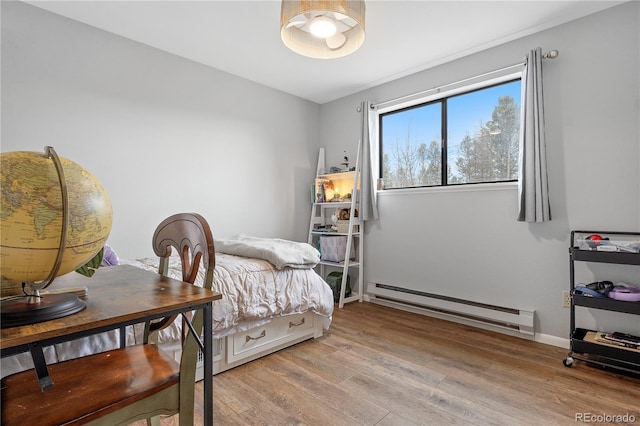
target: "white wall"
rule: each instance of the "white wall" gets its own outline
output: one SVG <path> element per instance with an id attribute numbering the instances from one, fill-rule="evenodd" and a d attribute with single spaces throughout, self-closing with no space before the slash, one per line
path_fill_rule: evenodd
<path id="1" fill-rule="evenodd" d="M 175 212 L 197 211 L 208 219 L 215 236 L 222 237 L 239 233 L 307 240 L 309 187 L 317 158 L 319 106 L 315 104 L 155 49 L 22 3 L 2 1 L 2 115 L 1 148 L 3 152 L 19 150 L 42 151 L 45 145 L 52 145 L 59 155 L 78 162 L 98 177 L 110 195 L 114 213 L 114 223 L 108 242 L 121 256 L 129 258 L 152 255 L 150 240 L 156 225 L 167 216 Z"/>
<path id="2" fill-rule="evenodd" d="M 561 306 L 561 291 L 569 289 L 568 256 L 569 237 L 571 229 L 640 231 L 640 132 L 639 101 L 640 3 L 630 2 L 588 17 L 397 80 L 321 106 L 321 144 L 327 147 L 327 165 L 339 164 L 344 148 L 355 154 L 360 128 L 359 115 L 354 111 L 362 100 L 380 102 L 453 82 L 521 62 L 529 49 L 539 46 L 545 51 L 558 48 L 561 56 L 544 64 L 547 150 L 553 221 L 542 224 L 517 223 L 516 188 L 491 191 L 465 191 L 433 190 L 409 195 L 390 191 L 379 193 L 380 220 L 367 223 L 365 237 L 365 282 L 377 282 L 505 306 L 535 310 L 538 339 L 552 341 L 569 337 L 569 311 Z M 640 318 L 627 316 L 609 326 L 609 314 L 596 312 L 581 313 L 581 319 L 595 327 L 612 327 L 640 333 Z M 603 274 L 598 278 L 640 283 L 640 271 L 631 267 L 593 269 L 584 268 L 583 282 L 591 282 L 594 274 Z"/>

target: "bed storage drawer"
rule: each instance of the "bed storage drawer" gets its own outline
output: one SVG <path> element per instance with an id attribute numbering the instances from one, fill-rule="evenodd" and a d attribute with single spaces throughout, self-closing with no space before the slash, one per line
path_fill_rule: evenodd
<path id="1" fill-rule="evenodd" d="M 310 334 L 314 333 L 313 320 L 313 312 L 309 311 L 303 314 L 291 315 L 273 319 L 270 323 L 242 332 L 229 336 L 227 342 L 227 362 L 233 362 L 256 354 L 277 346 Z"/>

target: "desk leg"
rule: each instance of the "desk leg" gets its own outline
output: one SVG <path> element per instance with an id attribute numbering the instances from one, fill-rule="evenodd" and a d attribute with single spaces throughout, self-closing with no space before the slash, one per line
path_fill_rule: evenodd
<path id="1" fill-rule="evenodd" d="M 124 326 L 119 328 L 119 334 L 120 348 L 122 348 L 126 347 L 126 326 Z"/>
<path id="2" fill-rule="evenodd" d="M 208 303 L 203 309 L 204 313 L 204 368 L 204 424 L 208 426 L 213 426 L 213 374 L 212 345 L 213 338 L 212 311 L 212 303 Z"/>
<path id="3" fill-rule="evenodd" d="M 43 352 L 42 346 L 36 343 L 28 345 L 32 358 L 34 364 L 34 368 L 40 385 L 41 391 L 44 391 L 52 387 L 53 385 L 52 379 L 50 378 L 47 366 Z"/>

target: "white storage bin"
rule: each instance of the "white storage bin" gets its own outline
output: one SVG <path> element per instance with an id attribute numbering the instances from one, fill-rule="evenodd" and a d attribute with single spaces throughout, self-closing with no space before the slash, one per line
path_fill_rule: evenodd
<path id="1" fill-rule="evenodd" d="M 340 262 L 345 261 L 347 241 L 347 236 L 323 236 L 320 237 L 320 241 L 321 261 Z M 351 260 L 355 259 L 355 247 L 353 239 L 350 254 L 350 258 Z"/>

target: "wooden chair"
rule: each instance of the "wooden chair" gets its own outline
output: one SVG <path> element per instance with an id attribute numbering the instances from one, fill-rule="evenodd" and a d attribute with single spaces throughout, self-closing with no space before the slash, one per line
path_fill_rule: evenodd
<path id="1" fill-rule="evenodd" d="M 182 357 L 179 364 L 171 357 L 161 352 L 155 344 L 141 344 L 49 365 L 49 371 L 55 385 L 46 391 L 41 391 L 34 370 L 29 370 L 6 377 L 2 381 L 2 425 L 69 425 L 86 424 L 111 426 L 129 423 L 146 418 L 149 424 L 160 424 L 157 416 L 179 414 L 179 424 L 185 426 L 194 426 L 194 393 L 196 365 L 199 345 L 191 332 L 184 337 Z M 215 254 L 212 233 L 205 219 L 197 214 L 177 214 L 166 219 L 157 228 L 153 237 L 153 249 L 160 258 L 159 273 L 166 275 L 172 246 L 177 249 L 182 263 L 182 280 L 194 284 L 201 262 L 206 272 L 204 287 L 211 289 L 215 264 Z M 172 317 L 146 325 L 145 342 L 152 339 L 157 331 L 172 322 Z M 203 313 L 199 310 L 192 318 L 193 329 L 201 335 L 203 328 Z"/>

